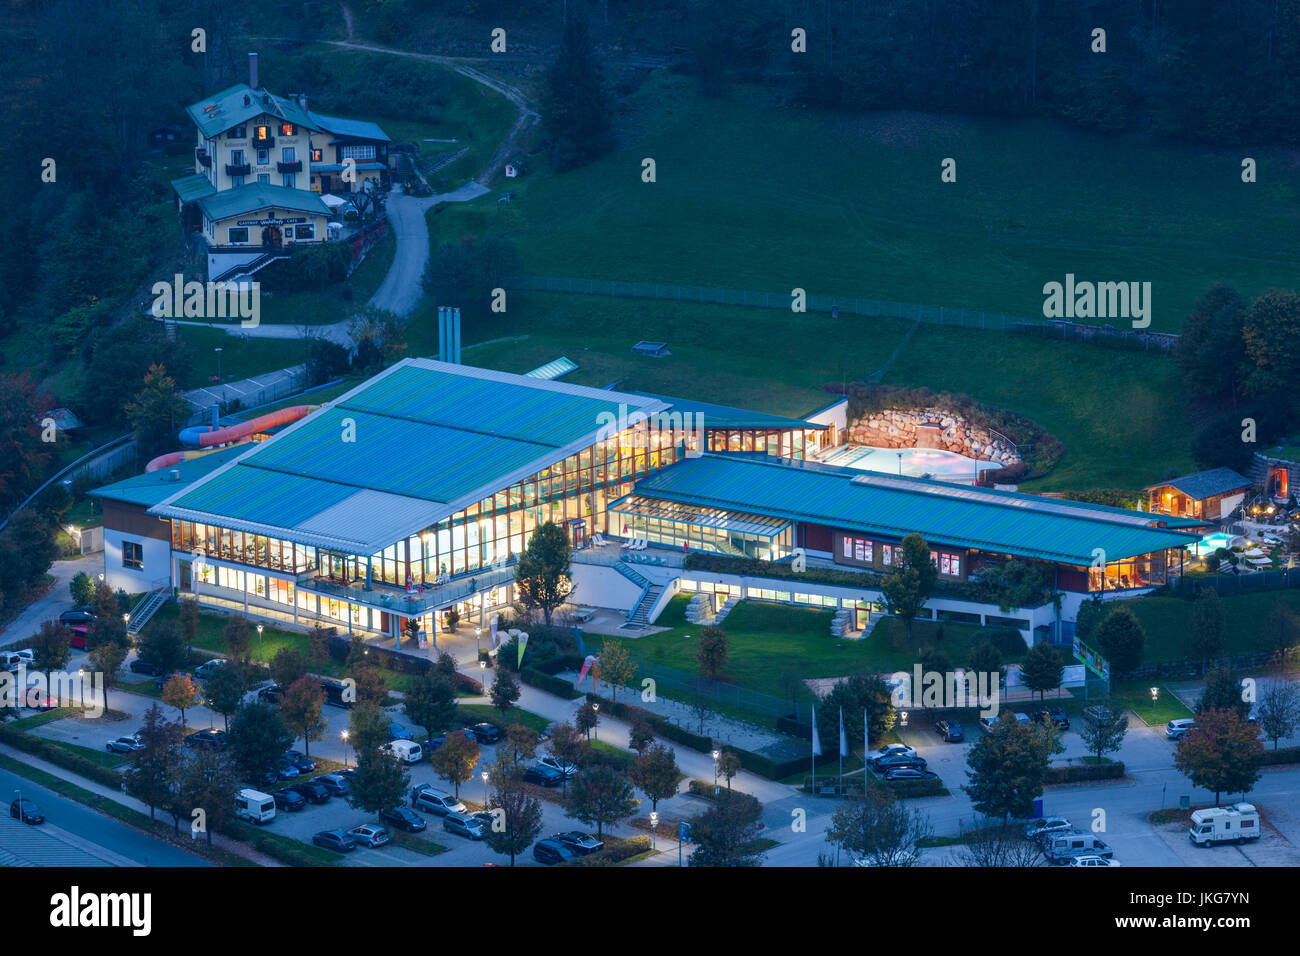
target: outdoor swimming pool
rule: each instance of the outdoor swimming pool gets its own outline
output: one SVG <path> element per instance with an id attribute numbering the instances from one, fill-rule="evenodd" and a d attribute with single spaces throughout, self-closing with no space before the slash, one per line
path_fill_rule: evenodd
<path id="1" fill-rule="evenodd" d="M 1218 549 L 1231 547 L 1231 543 L 1238 537 L 1221 532 L 1217 532 L 1206 536 L 1191 547 L 1196 556 L 1203 556 L 1211 554 Z"/>
<path id="2" fill-rule="evenodd" d="M 974 484 L 977 472 L 996 470 L 1002 466 L 993 462 L 979 461 L 947 450 L 915 448 L 882 448 L 870 446 L 846 446 L 835 450 L 819 460 L 827 464 L 915 477 L 928 477 L 951 482 Z"/>

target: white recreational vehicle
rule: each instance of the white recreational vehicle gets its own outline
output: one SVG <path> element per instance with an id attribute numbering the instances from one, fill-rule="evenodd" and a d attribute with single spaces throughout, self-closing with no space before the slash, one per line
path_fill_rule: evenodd
<path id="1" fill-rule="evenodd" d="M 251 789 L 243 789 L 238 792 L 235 799 L 235 816 L 255 824 L 261 824 L 268 823 L 275 818 L 276 812 L 274 799 L 270 795 Z"/>
<path id="2" fill-rule="evenodd" d="M 1260 818 L 1257 810 L 1252 804 L 1240 803 L 1227 807 L 1220 807 L 1197 810 L 1192 814 L 1189 838 L 1195 844 L 1206 847 L 1219 843 L 1231 842 L 1239 843 L 1260 838 Z"/>

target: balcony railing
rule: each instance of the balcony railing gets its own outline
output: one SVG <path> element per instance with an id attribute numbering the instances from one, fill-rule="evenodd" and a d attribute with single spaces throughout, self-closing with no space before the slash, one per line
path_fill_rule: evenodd
<path id="1" fill-rule="evenodd" d="M 314 576 L 300 576 L 297 583 L 300 589 L 409 616 L 421 615 L 445 606 L 462 601 L 476 593 L 508 583 L 514 579 L 514 564 L 499 568 L 490 568 L 462 574 L 441 584 L 425 584 L 423 593 L 385 584 L 375 584 L 367 591 L 362 580 L 347 585 Z"/>
<path id="2" fill-rule="evenodd" d="M 270 136 L 265 139 L 257 139 L 255 136 L 251 141 L 251 147 L 254 149 L 267 149 L 275 147 L 275 136 Z"/>
<path id="3" fill-rule="evenodd" d="M 294 173 L 301 172 L 303 165 L 302 160 L 295 160 L 297 161 L 277 162 L 277 171 L 281 173 Z"/>
<path id="4" fill-rule="evenodd" d="M 251 167 L 249 163 L 235 164 L 228 163 L 225 167 L 226 174 L 230 176 L 245 176 L 249 175 L 251 171 Z"/>
<path id="5" fill-rule="evenodd" d="M 306 553 L 299 553 L 297 567 L 291 559 L 287 560 L 265 549 L 207 546 L 200 545 L 183 549 L 192 554 L 196 553 L 218 560 L 257 568 L 294 574 L 298 577 L 315 575 L 316 571 L 316 564 Z"/>
<path id="6" fill-rule="evenodd" d="M 208 151 L 200 147 L 196 147 L 195 152 L 196 160 L 202 165 L 209 168 L 212 164 L 212 157 Z"/>

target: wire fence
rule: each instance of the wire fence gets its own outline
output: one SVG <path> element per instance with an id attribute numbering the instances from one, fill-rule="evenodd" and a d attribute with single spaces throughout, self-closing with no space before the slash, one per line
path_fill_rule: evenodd
<path id="1" fill-rule="evenodd" d="M 802 711 L 807 716 L 808 704 L 798 705 L 792 701 L 725 682 L 704 678 L 693 672 L 684 671 L 667 665 L 636 658 L 638 678 L 651 678 L 665 695 L 689 704 L 698 698 L 770 717 L 796 717 Z"/>
<path id="2" fill-rule="evenodd" d="M 1100 325 L 1085 325 L 1063 320 L 1051 320 L 957 307 L 906 303 L 883 299 L 813 293 L 805 296 L 806 311 L 905 320 L 913 323 L 1017 333 L 1136 351 L 1168 351 L 1175 347 L 1179 338 L 1176 334 Z M 790 293 L 656 283 L 564 277 L 517 276 L 508 283 L 515 288 L 530 291 L 609 296 L 619 298 L 641 298 L 773 309 L 790 309 L 793 301 Z"/>

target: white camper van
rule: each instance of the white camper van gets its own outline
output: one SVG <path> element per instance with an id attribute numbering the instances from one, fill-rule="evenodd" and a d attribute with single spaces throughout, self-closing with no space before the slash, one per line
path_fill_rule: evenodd
<path id="1" fill-rule="evenodd" d="M 1218 843 L 1232 842 L 1239 843 L 1260 838 L 1260 818 L 1257 810 L 1252 804 L 1240 803 L 1227 807 L 1209 808 L 1195 811 L 1191 818 L 1192 823 L 1188 839 L 1200 846 L 1211 846 Z"/>
<path id="2" fill-rule="evenodd" d="M 235 813 L 236 817 L 258 825 L 268 823 L 274 819 L 276 814 L 275 801 L 270 795 L 251 789 L 243 789 L 238 792 L 235 799 Z"/>

